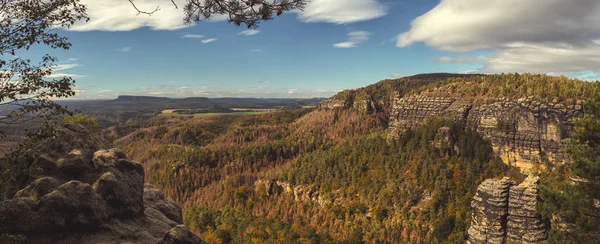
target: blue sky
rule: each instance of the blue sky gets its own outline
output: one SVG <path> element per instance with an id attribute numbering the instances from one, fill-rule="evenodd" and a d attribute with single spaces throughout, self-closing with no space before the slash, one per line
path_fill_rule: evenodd
<path id="1" fill-rule="evenodd" d="M 58 31 L 69 38 L 74 46 L 68 51 L 50 51 L 61 60 L 54 75 L 70 75 L 77 79 L 75 99 L 110 99 L 122 94 L 176 97 L 202 96 L 216 97 L 328 97 L 341 90 L 361 87 L 384 79 L 428 72 L 482 73 L 525 72 L 560 74 L 588 79 L 596 78 L 597 58 L 600 47 L 600 28 L 583 28 L 598 21 L 599 5 L 589 0 L 573 0 L 590 6 L 564 11 L 560 9 L 570 6 L 569 1 L 551 0 L 531 0 L 531 4 L 515 4 L 515 0 L 408 0 L 400 1 L 350 0 L 313 0 L 304 13 L 288 13 L 274 20 L 262 23 L 255 32 L 224 22 L 221 17 L 189 27 L 183 26 L 181 10 L 174 9 L 168 0 L 135 1 L 140 8 L 152 9 L 160 4 L 161 10 L 152 16 L 137 15 L 126 0 L 110 0 L 100 3 L 89 0 L 81 0 L 89 3 L 90 22 L 78 24 L 70 30 Z M 34 57 L 50 50 L 41 48 L 22 55 Z M 578 39 L 571 36 L 585 36 Z"/>

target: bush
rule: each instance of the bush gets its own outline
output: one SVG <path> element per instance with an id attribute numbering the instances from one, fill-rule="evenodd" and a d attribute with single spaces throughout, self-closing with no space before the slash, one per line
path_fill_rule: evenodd
<path id="1" fill-rule="evenodd" d="M 99 130 L 100 128 L 96 119 L 87 116 L 82 114 L 77 114 L 70 116 L 66 116 L 63 121 L 66 123 L 71 123 L 80 124 L 86 127 L 91 130 Z"/>

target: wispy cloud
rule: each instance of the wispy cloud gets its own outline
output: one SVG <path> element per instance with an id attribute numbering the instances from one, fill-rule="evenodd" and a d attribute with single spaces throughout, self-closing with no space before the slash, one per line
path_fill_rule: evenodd
<path id="1" fill-rule="evenodd" d="M 350 48 L 357 47 L 357 43 L 358 44 L 368 41 L 370 37 L 370 32 L 364 31 L 353 31 L 348 33 L 348 37 L 349 37 L 348 41 L 337 43 L 332 45 L 336 48 Z"/>
<path id="2" fill-rule="evenodd" d="M 185 34 L 187 35 L 183 35 L 182 38 L 189 38 L 200 39 L 204 38 L 204 35 L 194 34 Z"/>
<path id="3" fill-rule="evenodd" d="M 71 63 L 73 64 L 59 64 L 52 67 L 53 71 L 60 71 L 82 66 L 76 63 Z"/>
<path id="4" fill-rule="evenodd" d="M 210 39 L 205 39 L 201 41 L 201 42 L 205 44 L 217 41 L 219 39 L 215 38 L 208 38 Z"/>
<path id="5" fill-rule="evenodd" d="M 252 49 L 249 51 L 254 52 L 261 52 L 264 50 L 260 49 Z"/>
<path id="6" fill-rule="evenodd" d="M 120 52 L 128 52 L 132 50 L 132 48 L 130 47 L 124 47 L 117 50 Z"/>
<path id="7" fill-rule="evenodd" d="M 261 30 L 247 29 L 249 30 L 245 30 L 238 33 L 238 35 L 244 35 L 248 36 L 255 35 L 261 32 L 259 31 Z"/>
<path id="8" fill-rule="evenodd" d="M 86 77 L 85 75 L 75 74 L 69 72 L 65 72 L 65 70 L 67 70 L 75 68 L 82 66 L 81 65 L 77 63 L 67 63 L 63 64 L 58 64 L 52 67 L 52 69 L 53 73 L 45 77 L 50 78 L 59 78 L 66 77 L 77 78 L 81 78 Z M 56 72 L 58 71 L 63 71 L 61 72 Z"/>
<path id="9" fill-rule="evenodd" d="M 439 57 L 432 59 L 436 62 L 441 63 L 452 63 L 461 64 L 476 63 L 480 63 L 485 61 L 488 59 L 484 56 L 471 57 L 465 56 L 459 56 L 455 57 L 447 56 L 441 56 L 443 57 Z"/>
<path id="10" fill-rule="evenodd" d="M 60 78 L 64 77 L 79 78 L 83 78 L 87 76 L 83 75 L 74 74 L 66 73 L 52 73 L 52 74 L 45 77 L 50 78 Z"/>
<path id="11" fill-rule="evenodd" d="M 343 3 L 338 0 L 313 0 L 308 2 L 304 10 L 305 11 L 298 12 L 298 19 L 305 22 L 323 22 L 341 24 L 351 23 L 369 20 L 381 17 L 387 15 L 387 7 L 375 0 L 344 0 Z"/>

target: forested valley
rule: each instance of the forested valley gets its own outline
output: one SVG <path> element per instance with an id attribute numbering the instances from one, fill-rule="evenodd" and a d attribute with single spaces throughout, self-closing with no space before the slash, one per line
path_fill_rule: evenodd
<path id="1" fill-rule="evenodd" d="M 364 89 L 343 92 L 335 97 L 356 100 L 361 96 L 382 100 L 373 111 L 367 112 L 350 107 L 332 109 L 310 108 L 241 117 L 225 116 L 205 118 L 159 118 L 122 124 L 104 131 L 105 136 L 112 139 L 115 146 L 123 148 L 130 157 L 144 164 L 148 181 L 156 185 L 183 206 L 185 223 L 210 243 L 385 243 L 393 242 L 422 243 L 440 242 L 449 243 L 464 243 L 471 216 L 470 203 L 479 184 L 485 179 L 504 176 L 519 180 L 525 178 L 517 169 L 506 165 L 495 155 L 489 142 L 472 129 L 454 121 L 442 118 L 430 119 L 418 127 L 404 132 L 396 139 L 389 139 L 387 129 L 390 106 L 384 98 L 394 91 L 401 95 L 436 93 L 443 90 L 453 94 L 469 95 L 476 99 L 510 96 L 515 98 L 539 94 L 542 99 L 553 98 L 571 103 L 596 91 L 597 87 L 564 78 L 534 75 L 463 76 L 446 78 L 435 78 L 442 75 L 430 75 L 411 79 L 386 80 Z M 440 128 L 448 130 L 447 145 L 439 146 Z M 551 87 L 538 93 L 540 79 Z"/>

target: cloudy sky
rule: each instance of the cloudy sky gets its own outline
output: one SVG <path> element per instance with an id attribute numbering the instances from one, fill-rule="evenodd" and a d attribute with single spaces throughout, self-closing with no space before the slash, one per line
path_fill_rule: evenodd
<path id="1" fill-rule="evenodd" d="M 90 21 L 59 32 L 71 38 L 73 49 L 66 51 L 50 51 L 61 59 L 54 76 L 70 75 L 77 79 L 77 99 L 108 99 L 124 94 L 176 97 L 200 96 L 217 97 L 304 97 L 329 96 L 340 90 L 361 87 L 384 79 L 428 72 L 485 73 L 520 72 L 544 73 L 596 80 L 600 71 L 600 0 L 320 0 L 312 0 L 303 12 L 286 14 L 272 21 L 263 23 L 256 31 L 230 25 L 218 17 L 193 26 L 183 26 L 181 9 L 175 9 L 168 0 L 135 0 L 140 9 L 154 10 L 158 5 L 161 9 L 152 16 L 138 15 L 127 0 L 80 0 L 88 5 Z M 26 54 L 33 56 L 48 52 L 48 49 L 36 49 Z"/>

